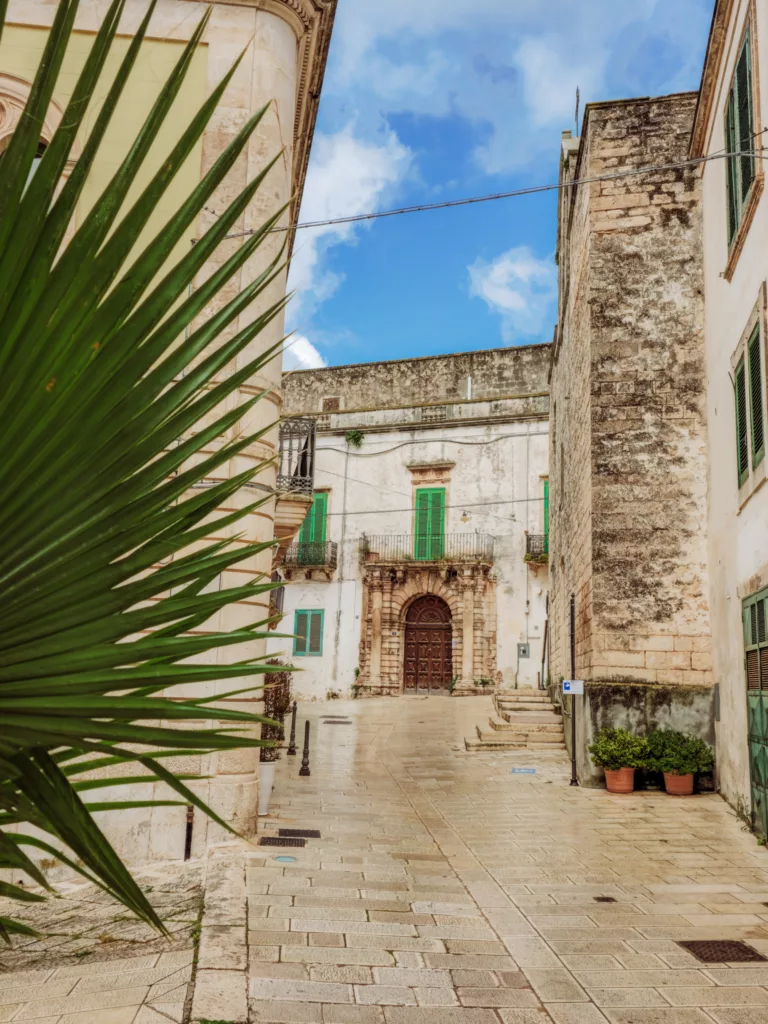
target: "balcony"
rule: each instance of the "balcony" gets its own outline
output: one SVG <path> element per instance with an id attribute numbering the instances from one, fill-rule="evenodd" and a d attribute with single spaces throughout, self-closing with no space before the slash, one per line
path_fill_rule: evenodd
<path id="1" fill-rule="evenodd" d="M 547 564 L 549 552 L 549 534 L 538 535 L 532 534 L 526 534 L 526 548 L 525 561 L 529 563 L 538 564 Z"/>
<path id="2" fill-rule="evenodd" d="M 401 564 L 406 563 L 479 563 L 492 564 L 494 557 L 494 540 L 491 535 L 468 533 L 438 536 L 396 535 L 362 536 L 359 544 L 360 562 L 367 563 Z"/>
<path id="3" fill-rule="evenodd" d="M 279 431 L 279 459 L 276 485 L 277 495 L 275 514 L 275 536 L 278 542 L 274 563 L 275 568 L 280 565 L 287 549 L 298 532 L 312 503 L 314 486 L 316 424 L 314 419 L 303 417 L 281 420 Z"/>
<path id="4" fill-rule="evenodd" d="M 336 542 L 328 541 L 317 543 L 312 542 L 306 543 L 294 543 L 287 549 L 283 561 L 283 566 L 286 570 L 301 569 L 310 569 L 317 568 L 331 570 L 336 569 L 338 562 L 338 546 Z"/>

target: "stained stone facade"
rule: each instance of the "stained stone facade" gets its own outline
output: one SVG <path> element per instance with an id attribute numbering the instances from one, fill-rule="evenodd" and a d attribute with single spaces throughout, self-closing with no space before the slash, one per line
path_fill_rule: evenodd
<path id="1" fill-rule="evenodd" d="M 593 777 L 585 748 L 594 729 L 605 724 L 682 726 L 713 740 L 712 687 L 706 534 L 707 470 L 700 175 L 693 167 L 644 173 L 563 190 L 559 218 L 560 312 L 551 370 L 551 675 L 553 683 L 571 676 L 571 599 L 574 612 L 575 675 L 588 681 L 577 746 L 582 777 Z M 563 133 L 562 176 L 565 181 L 686 160 L 697 94 L 666 97 L 594 104 L 587 107 L 581 139 Z"/>
<path id="2" fill-rule="evenodd" d="M 311 613 L 317 631 L 311 653 L 293 652 L 278 638 L 271 642 L 271 652 L 287 654 L 303 671 L 293 677 L 297 691 L 321 698 L 329 691 L 379 697 L 431 692 L 459 695 L 489 691 L 492 687 L 537 686 L 541 680 L 548 569 L 543 541 L 546 531 L 548 373 L 550 345 L 538 345 L 294 372 L 283 378 L 286 414 L 315 417 L 318 424 L 315 483 L 326 508 L 320 556 L 317 543 L 290 548 L 281 570 L 286 580 L 284 627 L 289 633 Z M 418 542 L 418 494 L 437 491 L 444 502 L 440 536 L 430 551 Z M 533 559 L 527 555 L 536 538 L 543 551 Z M 309 564 L 322 556 L 324 564 Z"/>

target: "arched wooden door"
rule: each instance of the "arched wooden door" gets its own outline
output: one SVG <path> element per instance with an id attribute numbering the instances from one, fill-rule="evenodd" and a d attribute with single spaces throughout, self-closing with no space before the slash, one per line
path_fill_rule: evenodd
<path id="1" fill-rule="evenodd" d="M 408 694 L 448 693 L 452 674 L 452 633 L 450 608 L 441 598 L 431 595 L 416 599 L 406 612 L 405 635 L 404 691 Z"/>

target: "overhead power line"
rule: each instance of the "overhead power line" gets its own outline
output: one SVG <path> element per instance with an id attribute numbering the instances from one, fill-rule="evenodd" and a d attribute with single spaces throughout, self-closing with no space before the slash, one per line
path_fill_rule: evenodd
<path id="1" fill-rule="evenodd" d="M 271 229 L 271 233 L 283 233 L 315 228 L 352 224 L 415 213 L 439 210 L 568 189 L 587 184 L 619 180 L 630 177 L 675 170 L 693 168 L 714 160 L 752 156 L 758 159 L 765 159 L 765 149 L 755 151 L 721 152 L 677 163 L 650 165 L 560 182 L 540 185 L 502 192 L 462 198 L 434 203 L 413 205 L 387 210 L 320 220 L 301 222 L 295 225 L 279 226 Z M 253 235 L 258 228 L 226 235 L 226 240 Z M 763 135 L 768 128 L 757 134 Z M 217 216 L 213 210 L 205 209 Z"/>

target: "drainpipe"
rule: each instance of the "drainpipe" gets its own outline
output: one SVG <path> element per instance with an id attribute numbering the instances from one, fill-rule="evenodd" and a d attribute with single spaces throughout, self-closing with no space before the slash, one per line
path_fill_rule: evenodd
<path id="1" fill-rule="evenodd" d="M 335 627 L 332 669 L 332 684 L 338 683 L 339 664 L 339 651 L 341 627 L 342 605 L 345 558 L 346 514 L 348 474 L 349 442 L 346 442 L 342 495 L 341 528 L 339 547 L 338 579 L 337 584 L 337 608 L 335 620 Z"/>

